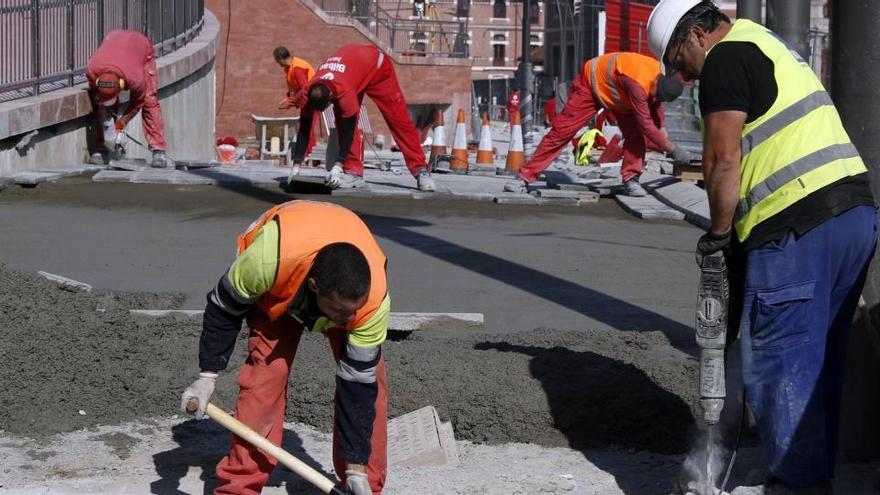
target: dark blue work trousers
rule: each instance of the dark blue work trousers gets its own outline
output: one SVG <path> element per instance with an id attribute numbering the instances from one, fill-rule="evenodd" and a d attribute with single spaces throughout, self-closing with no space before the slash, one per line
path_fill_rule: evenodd
<path id="1" fill-rule="evenodd" d="M 877 215 L 873 206 L 858 206 L 828 220 L 800 236 L 790 231 L 782 240 L 767 243 L 746 253 L 746 273 L 743 312 L 740 325 L 744 381 L 748 402 L 755 417 L 772 474 L 792 488 L 833 478 L 838 439 L 838 428 L 847 337 L 877 240 Z"/>

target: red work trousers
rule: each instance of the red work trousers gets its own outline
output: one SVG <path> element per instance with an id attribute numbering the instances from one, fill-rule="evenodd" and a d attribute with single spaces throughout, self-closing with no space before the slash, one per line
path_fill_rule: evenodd
<path id="1" fill-rule="evenodd" d="M 377 106 L 387 124 L 394 139 L 404 156 L 405 164 L 413 176 L 417 177 L 422 170 L 427 170 L 427 164 L 418 133 L 409 115 L 406 102 L 401 91 L 390 57 L 385 56 L 380 67 L 360 98 L 361 102 L 365 94 L 370 97 Z M 352 171 L 345 167 L 345 172 L 362 176 L 363 166 L 361 157 L 360 172 Z M 352 146 L 352 152 L 356 149 L 357 136 Z"/>
<path id="2" fill-rule="evenodd" d="M 579 130 L 589 122 L 603 106 L 595 97 L 588 81 L 580 74 L 573 82 L 567 102 L 561 113 L 557 115 L 550 130 L 542 139 L 528 162 L 518 171 L 518 177 L 528 182 L 535 182 L 538 177 L 558 155 L 562 148 L 566 146 Z M 628 180 L 641 174 L 645 150 L 645 138 L 639 129 L 633 115 L 615 112 L 624 138 L 624 157 L 621 172 L 623 180 Z"/>
<path id="3" fill-rule="evenodd" d="M 247 318 L 250 329 L 248 341 L 249 356 L 236 378 L 240 388 L 236 402 L 235 417 L 277 445 L 281 444 L 290 370 L 303 330 L 302 325 L 286 315 L 271 323 L 264 313 L 255 311 Z M 258 495 L 278 462 L 233 434 L 229 453 L 217 464 L 217 476 L 221 482 L 214 494 Z M 380 358 L 377 370 L 378 393 L 375 406 L 376 412 L 371 441 L 372 451 L 366 468 L 369 481 L 374 494 L 380 494 L 385 482 L 387 471 L 387 388 L 384 358 Z M 334 357 L 337 361 L 346 341 L 346 331 L 332 328 L 327 334 Z M 345 481 L 346 461 L 340 456 L 335 433 L 332 447 L 335 472 Z"/>

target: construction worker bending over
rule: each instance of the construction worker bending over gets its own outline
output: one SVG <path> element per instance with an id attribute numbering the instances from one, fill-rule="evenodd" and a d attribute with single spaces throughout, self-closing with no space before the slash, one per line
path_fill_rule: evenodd
<path id="1" fill-rule="evenodd" d="M 739 275 L 745 276 L 740 328 L 745 395 L 754 415 L 771 471 L 763 493 L 808 494 L 832 493 L 847 337 L 877 239 L 876 212 L 865 165 L 846 133 L 833 102 L 806 61 L 767 28 L 743 18 L 732 24 L 711 0 L 663 0 L 655 7 L 648 24 L 650 47 L 666 65 L 666 72 L 700 80 L 700 102 L 704 128 L 703 173 L 710 206 L 711 228 L 697 243 L 697 258 L 728 249 L 745 257 Z"/>
<path id="2" fill-rule="evenodd" d="M 661 103 L 671 101 L 680 96 L 684 86 L 677 78 L 661 76 L 658 62 L 653 58 L 634 53 L 620 52 L 606 54 L 587 61 L 572 84 L 568 100 L 561 113 L 555 116 L 552 128 L 542 139 L 534 153 L 517 175 L 517 179 L 505 185 L 505 191 L 523 192 L 549 165 L 558 155 L 561 149 L 603 108 L 612 110 L 618 118 L 624 141 L 624 154 L 621 172 L 626 194 L 633 196 L 645 196 L 646 192 L 639 183 L 639 177 L 642 173 L 647 138 L 672 155 L 675 163 L 686 164 L 690 162 L 690 154 L 666 138 L 665 119 Z"/>
<path id="3" fill-rule="evenodd" d="M 300 109 L 305 104 L 306 98 L 305 89 L 315 73 L 313 66 L 303 59 L 293 56 L 286 47 L 280 46 L 273 50 L 274 60 L 284 71 L 287 88 L 286 96 L 279 102 L 278 108 L 283 110 L 294 108 Z M 312 124 L 308 138 L 308 145 L 304 156 L 309 156 L 315 143 L 315 128 L 319 123 L 319 119 L 313 117 Z"/>
<path id="4" fill-rule="evenodd" d="M 303 330 L 326 334 L 336 362 L 336 387 L 333 450 L 334 467 L 344 485 L 355 495 L 381 494 L 386 476 L 387 399 L 385 366 L 381 348 L 386 336 L 391 303 L 386 284 L 386 258 L 365 224 L 352 212 L 337 205 L 307 201 L 291 201 L 271 208 L 238 237 L 238 256 L 208 297 L 199 349 L 200 376 L 182 393 L 182 410 L 191 398 L 199 399 L 198 417 L 202 416 L 213 392 L 216 375 L 226 368 L 242 321 L 246 318 L 250 330 L 248 342 L 249 354 L 238 375 L 239 392 L 235 407 L 235 417 L 275 444 L 281 445 L 289 373 Z M 230 451 L 219 463 L 216 470 L 220 483 L 214 494 L 259 494 L 277 461 L 233 435 Z"/>
<path id="5" fill-rule="evenodd" d="M 152 154 L 151 166 L 161 168 L 174 166 L 165 156 L 166 147 L 163 122 L 158 95 L 157 72 L 154 47 L 148 38 L 139 32 L 131 30 L 115 30 L 108 33 L 98 48 L 87 62 L 86 73 L 91 91 L 97 103 L 97 122 L 101 127 L 97 133 L 97 150 L 92 156 L 93 161 L 103 163 L 101 152 L 109 151 L 108 144 L 116 151 L 124 151 L 124 144 L 126 140 L 125 127 L 141 110 L 144 134 Z M 122 91 L 128 92 L 128 102 L 121 102 L 119 96 Z"/>
<path id="6" fill-rule="evenodd" d="M 358 118 L 364 95 L 369 96 L 378 107 L 389 127 L 393 137 L 403 153 L 406 165 L 417 181 L 418 189 L 422 191 L 435 191 L 435 184 L 429 173 L 420 138 L 411 119 L 390 58 L 374 45 L 351 45 L 343 46 L 321 65 L 308 87 L 308 101 L 303 110 L 293 161 L 295 166 L 301 164 L 305 153 L 305 130 L 309 128 L 314 111 L 323 111 L 333 103 L 339 143 L 339 154 L 327 177 L 327 184 L 333 188 L 363 187 L 363 154 L 352 152 L 353 141 L 359 150 L 363 150 L 363 135 L 358 129 Z"/>

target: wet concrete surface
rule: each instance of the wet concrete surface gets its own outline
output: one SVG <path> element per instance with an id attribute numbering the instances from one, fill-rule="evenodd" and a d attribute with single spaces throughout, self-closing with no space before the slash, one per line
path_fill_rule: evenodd
<path id="1" fill-rule="evenodd" d="M 542 326 L 564 329 L 658 330 L 668 336 L 677 348 L 692 348 L 692 324 L 698 273 L 691 252 L 700 231 L 682 222 L 647 222 L 631 218 L 609 199 L 583 207 L 511 206 L 456 201 L 332 198 L 362 215 L 388 255 L 390 287 L 395 311 L 483 312 L 488 330 L 501 333 L 525 331 Z M 0 259 L 14 269 L 48 271 L 86 282 L 98 289 L 184 293 L 184 308 L 202 309 L 205 295 L 233 260 L 235 236 L 269 206 L 292 199 L 332 200 L 329 196 L 290 195 L 279 189 L 91 183 L 86 176 L 45 184 L 33 189 L 11 188 L 0 194 L 0 227 L 5 235 L 0 247 Z"/>

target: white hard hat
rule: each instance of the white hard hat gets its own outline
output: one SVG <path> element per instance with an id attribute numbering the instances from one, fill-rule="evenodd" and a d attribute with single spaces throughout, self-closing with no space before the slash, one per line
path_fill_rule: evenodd
<path id="1" fill-rule="evenodd" d="M 650 50 L 661 60 L 661 73 L 665 74 L 667 68 L 663 59 L 671 37 L 682 17 L 694 7 L 702 2 L 702 0 L 661 0 L 654 8 L 649 18 L 647 26 Z"/>

